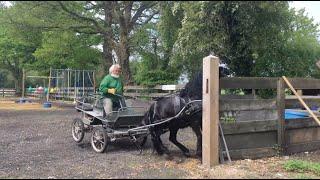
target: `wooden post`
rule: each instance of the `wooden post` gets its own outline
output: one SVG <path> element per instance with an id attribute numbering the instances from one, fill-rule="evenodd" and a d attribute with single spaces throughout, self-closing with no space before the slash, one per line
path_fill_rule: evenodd
<path id="1" fill-rule="evenodd" d="M 95 71 L 93 71 L 93 84 L 94 90 L 93 88 L 94 93 L 93 91 L 94 95 L 96 93 L 95 88 L 96 90 L 96 82 Z"/>
<path id="2" fill-rule="evenodd" d="M 82 81 L 83 79 L 83 86 L 82 93 L 82 97 L 84 97 L 84 91 L 85 87 L 84 82 L 85 75 L 84 74 L 84 69 L 82 72 L 83 77 Z"/>
<path id="3" fill-rule="evenodd" d="M 24 98 L 25 94 L 25 69 L 22 69 L 23 76 L 22 77 L 22 98 Z"/>
<path id="4" fill-rule="evenodd" d="M 256 89 L 252 89 L 252 94 L 254 99 L 256 99 Z"/>
<path id="5" fill-rule="evenodd" d="M 277 84 L 277 105 L 278 123 L 278 130 L 277 128 L 278 134 L 277 132 L 278 137 L 278 141 L 277 141 L 280 148 L 280 155 L 284 155 L 286 152 L 285 132 L 285 91 L 284 82 L 281 77 L 280 79 L 279 77 Z"/>
<path id="6" fill-rule="evenodd" d="M 219 58 L 214 56 L 208 56 L 203 59 L 203 111 L 203 120 L 202 118 L 203 123 L 202 128 L 203 128 L 202 135 L 203 142 L 202 143 L 202 162 L 205 167 L 210 168 L 215 165 L 219 165 L 219 135 L 218 131 L 219 113 Z"/>
<path id="7" fill-rule="evenodd" d="M 49 102 L 49 98 L 51 85 L 51 76 L 52 76 L 51 72 L 52 70 L 50 66 L 49 78 L 48 83 L 48 87 L 47 98 L 47 102 Z"/>

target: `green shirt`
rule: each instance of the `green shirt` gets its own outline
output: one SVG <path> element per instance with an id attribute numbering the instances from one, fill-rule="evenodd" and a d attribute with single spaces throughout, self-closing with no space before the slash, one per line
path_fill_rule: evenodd
<path id="1" fill-rule="evenodd" d="M 114 95 L 107 92 L 109 90 L 107 89 L 115 88 L 116 90 L 116 92 L 115 93 L 119 95 L 123 95 L 123 84 L 121 78 L 117 78 L 113 77 L 109 74 L 110 75 L 105 76 L 101 82 L 100 84 L 99 91 L 102 93 L 104 97 L 109 98 L 114 102 L 118 101 L 118 97 Z"/>

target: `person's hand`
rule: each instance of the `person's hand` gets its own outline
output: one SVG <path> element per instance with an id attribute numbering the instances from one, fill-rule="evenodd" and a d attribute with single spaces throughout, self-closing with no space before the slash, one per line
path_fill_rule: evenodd
<path id="1" fill-rule="evenodd" d="M 107 92 L 111 94 L 115 94 L 116 90 L 115 88 L 110 88 L 112 89 L 108 89 Z"/>

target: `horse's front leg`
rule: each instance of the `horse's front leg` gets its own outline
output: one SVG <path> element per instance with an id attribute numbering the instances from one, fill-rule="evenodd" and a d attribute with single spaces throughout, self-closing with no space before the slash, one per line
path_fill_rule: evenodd
<path id="1" fill-rule="evenodd" d="M 197 137 L 197 146 L 196 155 L 200 157 L 202 156 L 202 138 L 201 125 L 199 123 L 195 123 L 191 125 L 192 130 L 194 131 Z"/>
<path id="2" fill-rule="evenodd" d="M 154 128 L 152 128 L 151 133 L 152 140 L 154 147 L 159 155 L 163 155 L 163 153 L 165 153 L 169 155 L 170 154 L 169 151 L 163 144 L 160 135 L 161 137 L 162 132 L 161 130 Z"/>
<path id="3" fill-rule="evenodd" d="M 190 157 L 190 152 L 188 148 L 187 148 L 183 145 L 177 141 L 177 135 L 178 129 L 174 128 L 171 128 L 170 131 L 170 135 L 169 140 L 174 144 L 182 151 L 185 156 Z"/>
<path id="4" fill-rule="evenodd" d="M 156 135 L 158 134 L 156 130 L 154 128 L 150 128 L 151 139 L 155 150 L 156 150 L 159 155 L 162 155 L 164 153 L 162 148 L 161 145 L 161 141 L 160 136 Z"/>

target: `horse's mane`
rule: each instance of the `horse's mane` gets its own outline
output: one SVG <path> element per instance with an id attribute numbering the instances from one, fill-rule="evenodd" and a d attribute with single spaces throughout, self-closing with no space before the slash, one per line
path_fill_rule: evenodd
<path id="1" fill-rule="evenodd" d="M 190 80 L 180 92 L 180 97 L 185 98 L 189 98 L 193 100 L 198 100 L 202 99 L 202 95 L 203 79 L 203 75 L 202 70 L 197 72 L 196 72 L 192 79 Z M 219 67 L 219 78 L 224 77 L 225 77 L 229 74 L 230 74 L 229 70 L 223 67 Z"/>
<path id="2" fill-rule="evenodd" d="M 191 99 L 202 99 L 202 71 L 198 71 L 200 72 L 195 73 L 194 77 L 185 85 L 184 90 L 183 88 L 180 92 L 180 97 L 187 97 Z"/>

